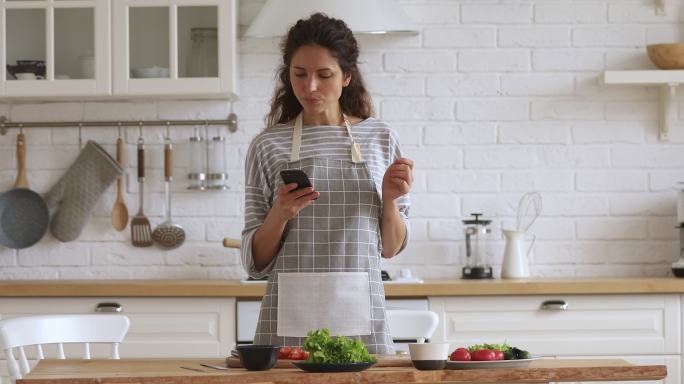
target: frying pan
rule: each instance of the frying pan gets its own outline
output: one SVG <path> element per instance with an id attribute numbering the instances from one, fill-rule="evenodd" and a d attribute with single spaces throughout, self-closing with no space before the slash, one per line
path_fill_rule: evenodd
<path id="1" fill-rule="evenodd" d="M 21 249 L 31 246 L 39 241 L 47 231 L 49 216 L 48 207 L 40 195 L 29 189 L 25 166 L 25 138 L 23 133 L 18 133 L 17 138 L 17 154 L 18 172 L 14 187 L 0 196 L 0 244 L 13 249 Z"/>

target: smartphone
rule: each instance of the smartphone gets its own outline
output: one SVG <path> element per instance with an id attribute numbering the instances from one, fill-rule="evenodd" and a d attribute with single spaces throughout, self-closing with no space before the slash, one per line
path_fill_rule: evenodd
<path id="1" fill-rule="evenodd" d="M 308 187 L 313 187 L 308 177 L 304 171 L 300 170 L 281 170 L 280 174 L 283 181 L 286 184 L 296 183 L 298 187 L 294 190 L 297 190 Z"/>

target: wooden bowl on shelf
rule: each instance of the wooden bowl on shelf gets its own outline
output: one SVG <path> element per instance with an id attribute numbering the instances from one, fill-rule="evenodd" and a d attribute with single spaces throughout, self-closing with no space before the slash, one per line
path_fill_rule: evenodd
<path id="1" fill-rule="evenodd" d="M 684 43 L 674 43 L 670 44 L 653 44 L 647 46 L 647 53 L 650 60 L 660 69 L 684 69 Z"/>

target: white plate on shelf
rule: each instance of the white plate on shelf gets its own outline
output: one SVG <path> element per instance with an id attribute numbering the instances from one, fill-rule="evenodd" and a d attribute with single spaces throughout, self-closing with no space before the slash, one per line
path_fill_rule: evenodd
<path id="1" fill-rule="evenodd" d="M 169 68 L 153 66 L 154 67 L 136 68 L 131 68 L 131 78 L 169 78 Z"/>
<path id="2" fill-rule="evenodd" d="M 451 361 L 447 360 L 446 365 L 446 369 L 480 369 L 503 368 L 523 368 L 530 364 L 530 362 L 541 359 L 541 357 L 533 357 L 529 359 L 483 361 Z"/>

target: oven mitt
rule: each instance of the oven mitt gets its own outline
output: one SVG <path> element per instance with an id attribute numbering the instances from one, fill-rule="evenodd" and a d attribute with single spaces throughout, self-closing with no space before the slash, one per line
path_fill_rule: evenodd
<path id="1" fill-rule="evenodd" d="M 100 145 L 93 141 L 88 142 L 75 161 L 61 178 L 44 197 L 50 211 L 57 210 L 51 220 L 50 231 L 60 241 L 66 242 L 75 240 L 80 234 L 98 199 L 117 178 L 123 174 L 123 170 L 116 160 L 111 157 Z"/>

